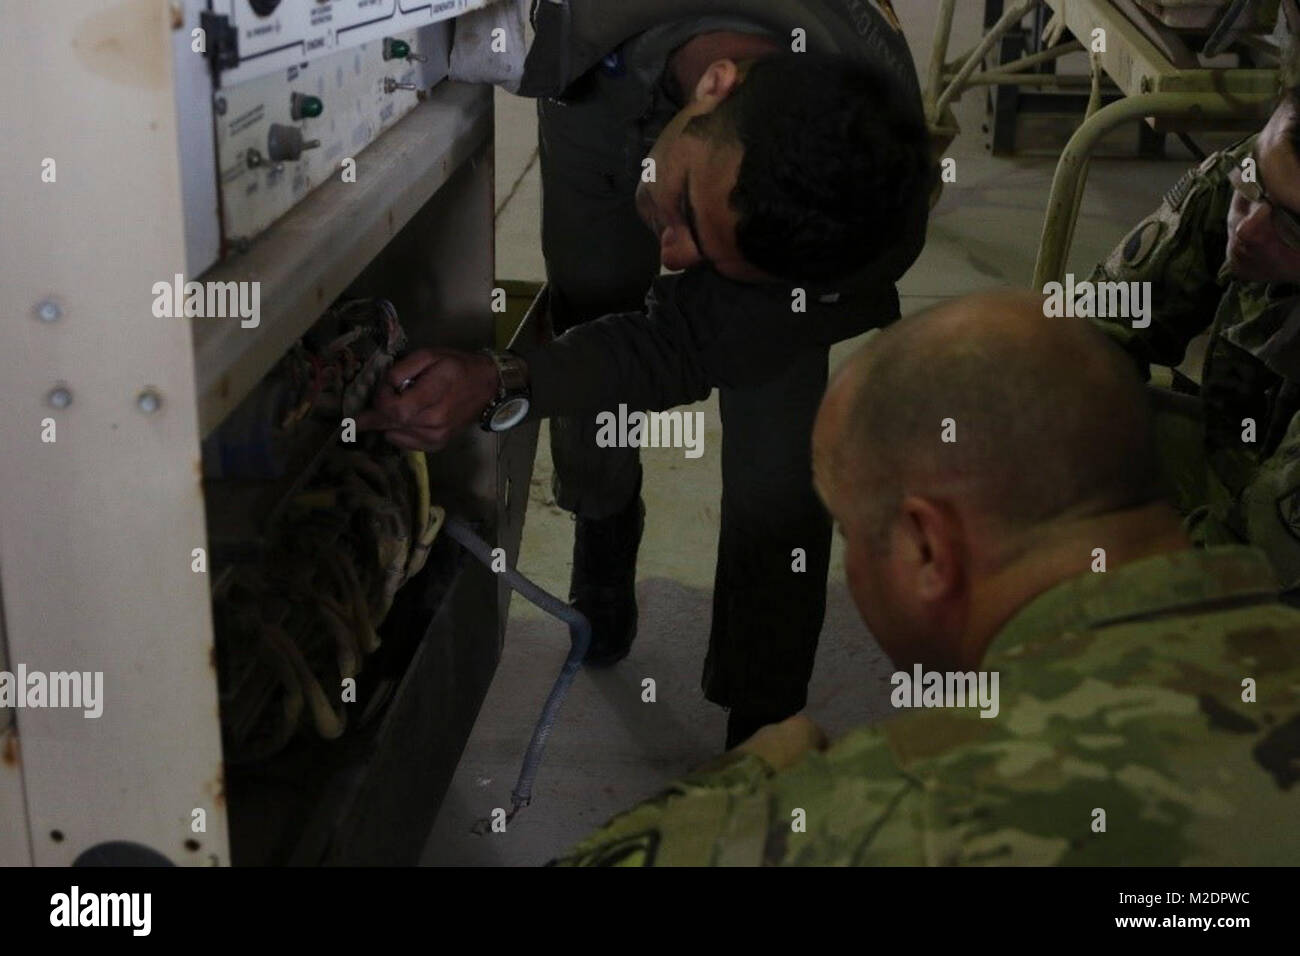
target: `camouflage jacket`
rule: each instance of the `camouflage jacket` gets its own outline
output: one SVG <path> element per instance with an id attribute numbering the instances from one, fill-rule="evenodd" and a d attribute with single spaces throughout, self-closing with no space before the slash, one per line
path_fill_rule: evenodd
<path id="1" fill-rule="evenodd" d="M 615 819 L 574 849 L 561 865 L 663 865 L 1294 864 L 1300 839 L 1300 686 L 1300 612 L 1276 603 L 1274 578 L 1262 553 L 1232 546 L 1162 555 L 1063 582 L 1027 604 L 996 637 L 983 667 L 1000 675 L 1000 711 L 990 720 L 974 709 L 915 710 L 875 728 L 854 731 L 829 748 L 774 776 L 757 756 L 728 757 Z"/>
<path id="2" fill-rule="evenodd" d="M 1189 170 L 1167 193 L 1160 209 L 1139 224 L 1092 274 L 1092 281 L 1151 282 L 1152 317 L 1149 327 L 1136 329 L 1125 319 L 1098 320 L 1103 328 L 1142 364 L 1180 365 L 1190 340 L 1210 328 L 1211 338 L 1201 376 L 1201 395 L 1205 404 L 1206 450 L 1210 466 L 1231 495 L 1239 496 L 1262 462 L 1274 453 L 1292 417 L 1300 410 L 1300 288 L 1293 284 L 1249 282 L 1232 278 L 1226 263 L 1227 213 L 1234 194 L 1226 175 L 1251 153 L 1256 137 L 1251 136 Z M 1245 419 L 1254 421 L 1256 441 L 1242 442 Z M 1244 527 L 1235 529 L 1244 541 Z"/>

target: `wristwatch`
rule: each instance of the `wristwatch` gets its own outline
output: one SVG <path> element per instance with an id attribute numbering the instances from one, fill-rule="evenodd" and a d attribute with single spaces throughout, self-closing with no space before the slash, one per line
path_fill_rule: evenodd
<path id="1" fill-rule="evenodd" d="M 497 396 L 485 409 L 481 418 L 481 426 L 486 432 L 504 432 L 516 426 L 527 416 L 530 409 L 530 391 L 527 379 L 527 370 L 523 359 L 511 352 L 498 352 L 489 348 L 482 351 L 491 357 L 497 366 L 500 384 Z"/>

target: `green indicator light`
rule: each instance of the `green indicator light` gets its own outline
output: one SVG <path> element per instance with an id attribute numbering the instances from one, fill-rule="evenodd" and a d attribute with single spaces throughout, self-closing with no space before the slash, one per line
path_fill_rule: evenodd
<path id="1" fill-rule="evenodd" d="M 291 117 L 296 120 L 306 118 L 312 118 L 320 116 L 323 111 L 323 103 L 320 98 L 309 95 L 294 93 L 291 97 Z"/>
<path id="2" fill-rule="evenodd" d="M 410 46 L 407 42 L 397 39 L 386 38 L 384 41 L 384 59 L 406 59 L 411 54 Z"/>

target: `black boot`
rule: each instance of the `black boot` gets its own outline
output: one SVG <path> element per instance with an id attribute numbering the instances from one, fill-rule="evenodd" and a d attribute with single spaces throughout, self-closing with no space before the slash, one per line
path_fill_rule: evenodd
<path id="1" fill-rule="evenodd" d="M 644 527 L 645 507 L 640 497 L 639 488 L 629 505 L 616 515 L 598 520 L 576 518 L 570 602 L 587 617 L 592 626 L 592 640 L 584 662 L 593 667 L 609 667 L 626 657 L 636 634 L 637 610 L 635 592 L 636 558 Z"/>

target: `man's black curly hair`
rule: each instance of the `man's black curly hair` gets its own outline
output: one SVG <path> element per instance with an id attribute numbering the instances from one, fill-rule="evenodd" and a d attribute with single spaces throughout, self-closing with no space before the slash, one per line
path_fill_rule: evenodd
<path id="1" fill-rule="evenodd" d="M 744 151 L 730 205 L 739 215 L 736 241 L 746 260 L 772 276 L 795 280 L 825 281 L 843 278 L 869 265 L 902 236 L 907 215 L 914 215 L 918 195 L 928 195 L 934 181 L 934 164 L 927 130 L 915 104 L 910 108 L 875 69 L 845 57 L 804 53 L 778 55 L 757 60 L 737 88 L 710 113 L 692 119 L 686 131 L 717 141 L 739 143 Z"/>

